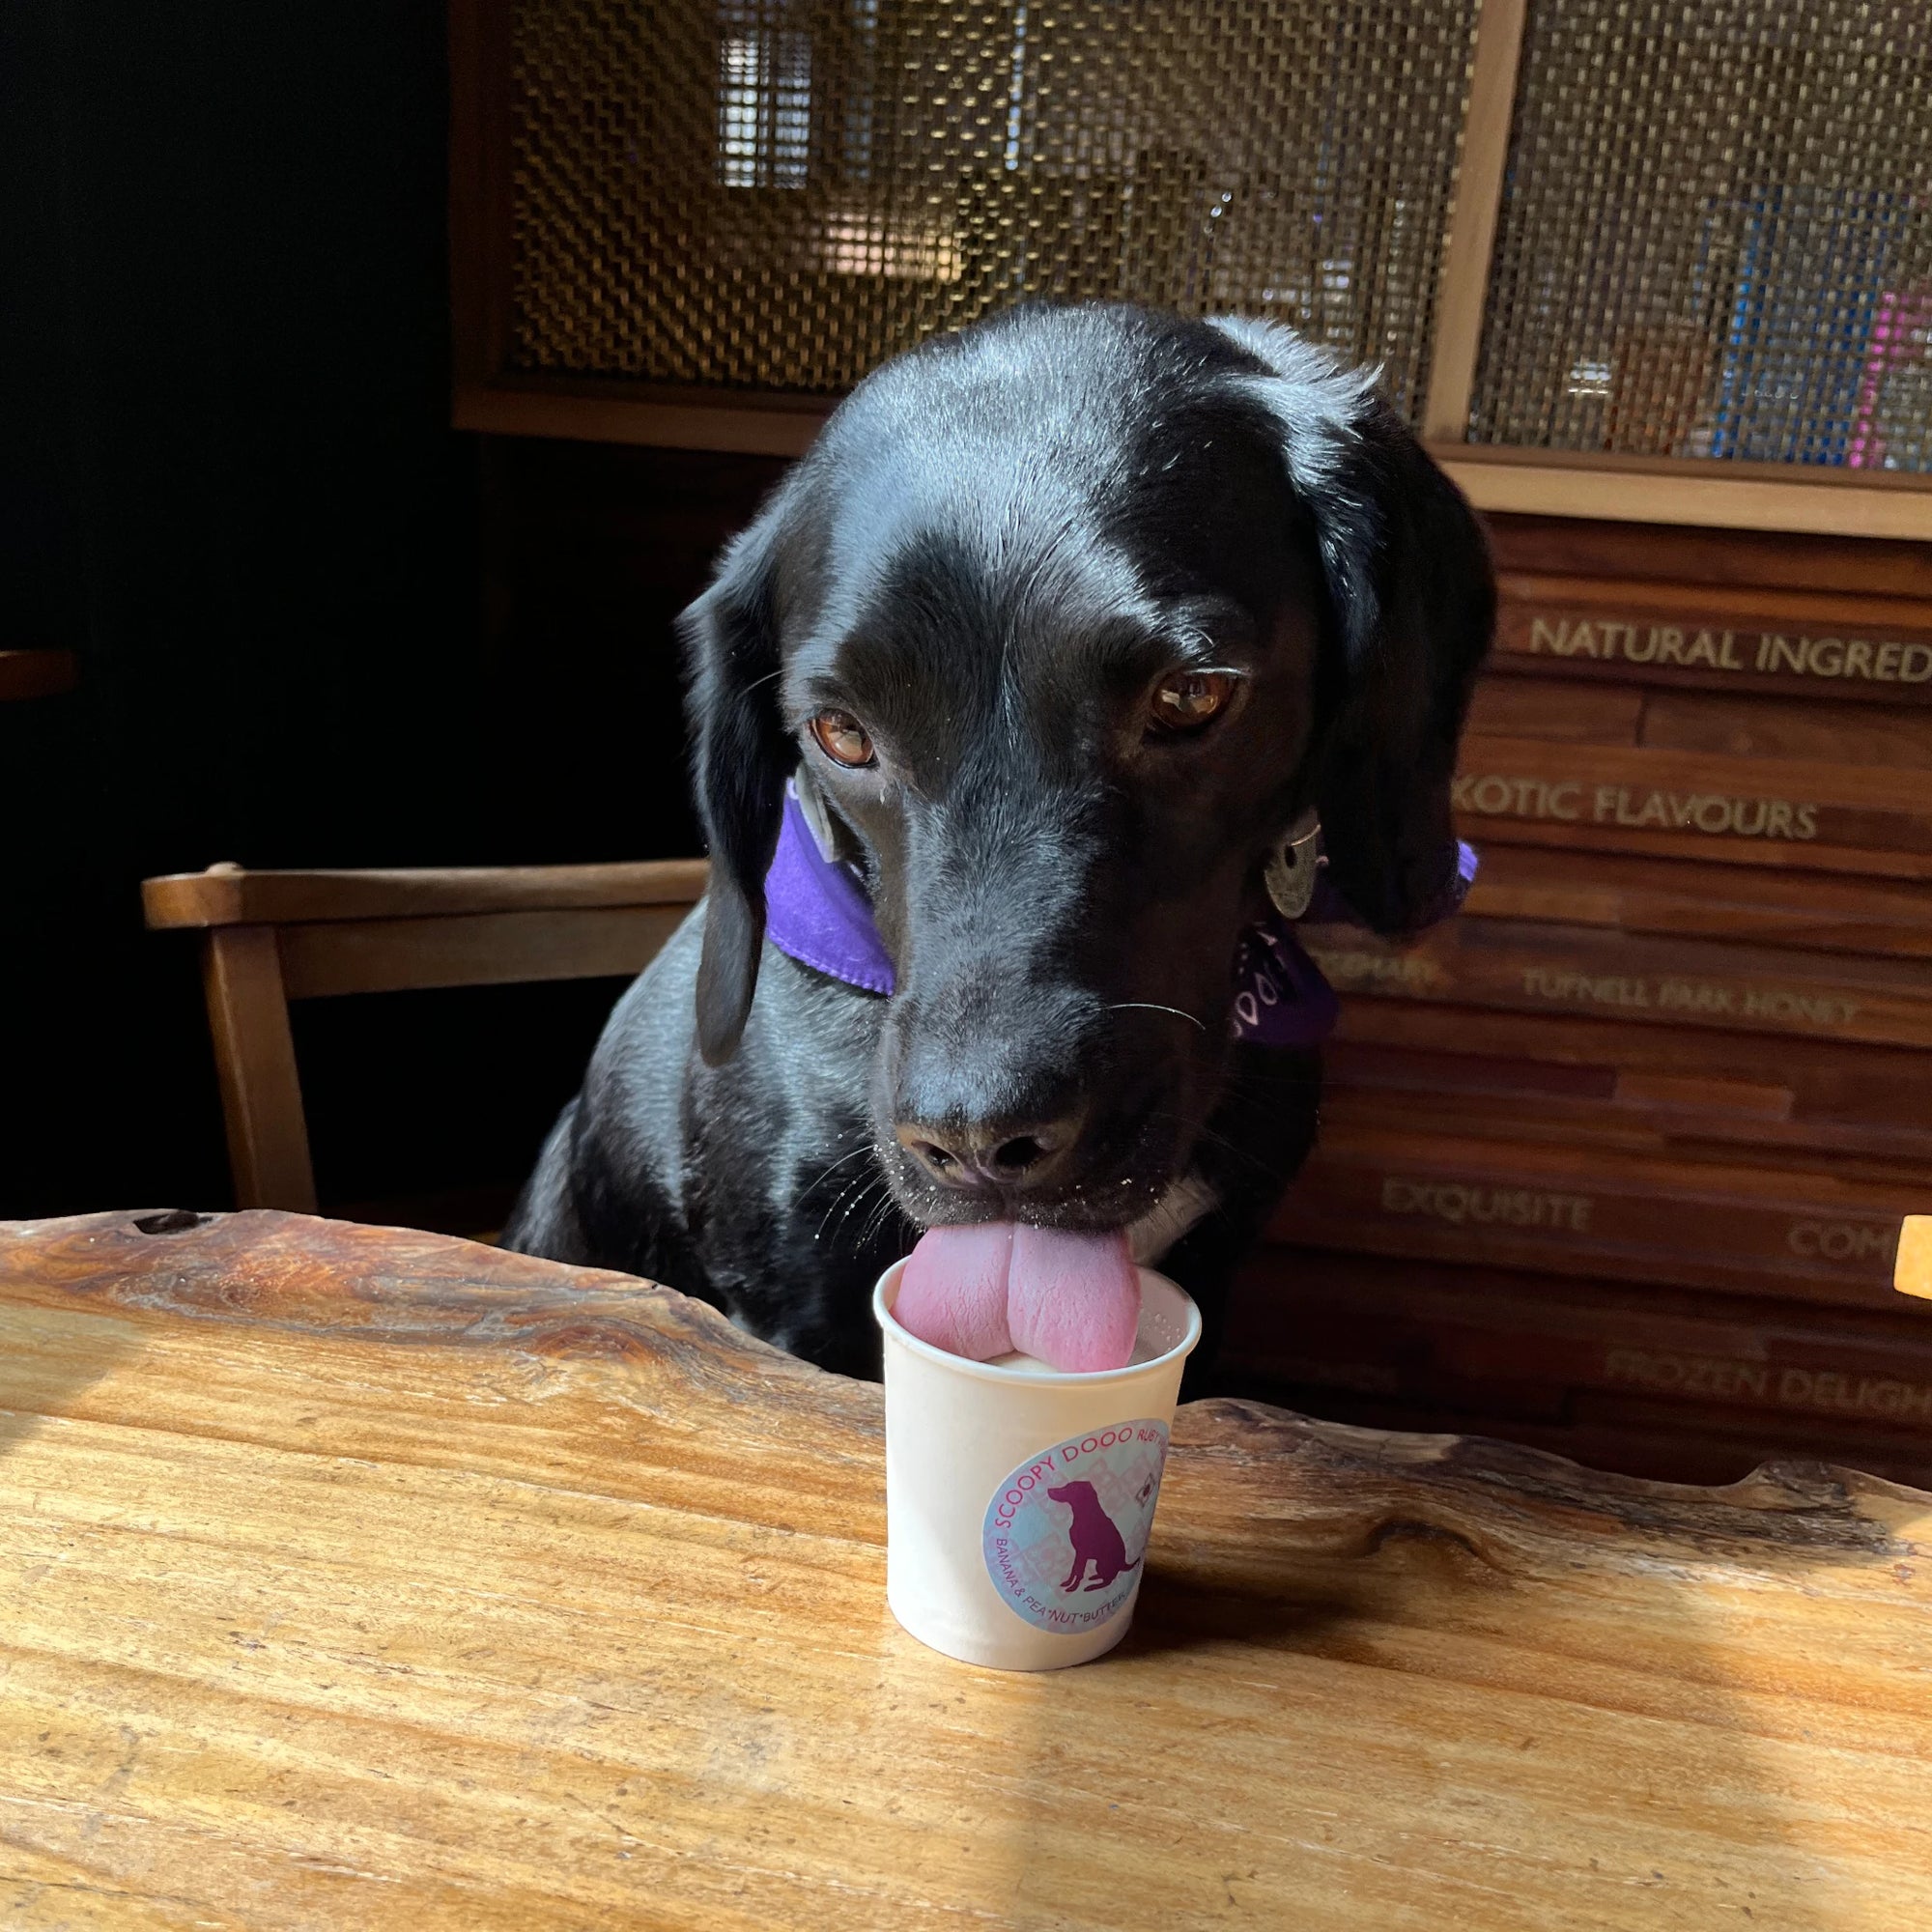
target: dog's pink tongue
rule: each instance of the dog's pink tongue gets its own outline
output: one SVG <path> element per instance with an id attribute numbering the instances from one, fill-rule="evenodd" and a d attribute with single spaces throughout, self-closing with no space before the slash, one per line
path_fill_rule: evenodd
<path id="1" fill-rule="evenodd" d="M 1012 1350 L 1008 1313 L 1008 1274 L 1015 1229 L 1008 1222 L 967 1227 L 933 1228 L 923 1235 L 906 1263 L 892 1313 L 909 1332 L 937 1348 L 976 1360 L 987 1360 Z"/>
<path id="2" fill-rule="evenodd" d="M 1097 1235 L 1019 1226 L 1014 1233 L 1009 1286 L 1009 1320 L 1014 1347 L 1063 1372 L 1107 1371 L 1127 1365 L 1133 1350 L 1140 1312 L 1139 1284 L 1124 1233 Z"/>
<path id="3" fill-rule="evenodd" d="M 1065 1373 L 1122 1368 L 1130 1358 L 1138 1323 L 1140 1288 L 1123 1234 L 1091 1235 L 1003 1224 L 932 1229 L 922 1237 L 905 1265 L 894 1312 L 902 1326 L 927 1343 L 972 1359 L 987 1360 L 1017 1349 Z"/>

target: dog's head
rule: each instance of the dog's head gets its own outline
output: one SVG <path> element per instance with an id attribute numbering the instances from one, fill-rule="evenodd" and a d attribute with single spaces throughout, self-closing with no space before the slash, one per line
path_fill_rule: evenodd
<path id="1" fill-rule="evenodd" d="M 1265 909 L 1262 871 L 1287 827 L 1318 809 L 1334 885 L 1375 930 L 1399 936 L 1423 923 L 1455 864 L 1448 789 L 1469 688 L 1492 631 L 1493 593 L 1485 546 L 1469 509 L 1367 382 L 1278 327 L 1103 308 L 1020 310 L 896 358 L 849 396 L 687 613 L 698 801 L 714 857 L 696 1000 L 699 1048 L 714 1065 L 734 1052 L 754 993 L 784 780 L 794 769 L 865 875 L 896 975 L 870 1083 L 879 1153 L 904 1211 L 921 1225 L 1002 1217 L 1088 1229 L 1129 1224 L 1182 1172 L 1228 1075 L 1232 966 L 1240 932 Z"/>

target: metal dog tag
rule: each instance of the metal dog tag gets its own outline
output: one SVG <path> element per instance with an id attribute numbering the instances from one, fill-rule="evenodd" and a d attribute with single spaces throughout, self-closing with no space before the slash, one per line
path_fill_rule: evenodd
<path id="1" fill-rule="evenodd" d="M 1320 821 L 1312 808 L 1292 826 L 1267 863 L 1264 878 L 1270 900 L 1282 918 L 1292 921 L 1301 918 L 1311 902 L 1321 859 L 1319 854 Z"/>

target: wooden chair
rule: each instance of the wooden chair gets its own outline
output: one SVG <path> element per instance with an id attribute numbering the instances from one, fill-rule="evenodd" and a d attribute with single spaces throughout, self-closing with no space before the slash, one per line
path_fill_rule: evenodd
<path id="1" fill-rule="evenodd" d="M 339 871 L 249 871 L 231 864 L 144 881 L 142 897 L 150 929 L 197 928 L 202 934 L 204 981 L 238 1206 L 316 1212 L 317 1199 L 289 1013 L 290 1001 L 353 994 L 634 975 L 652 959 L 704 891 L 708 868 L 702 860 L 529 867 Z"/>
<path id="2" fill-rule="evenodd" d="M 79 662 L 75 652 L 62 649 L 0 649 L 0 703 L 64 694 L 76 688 L 79 676 Z"/>

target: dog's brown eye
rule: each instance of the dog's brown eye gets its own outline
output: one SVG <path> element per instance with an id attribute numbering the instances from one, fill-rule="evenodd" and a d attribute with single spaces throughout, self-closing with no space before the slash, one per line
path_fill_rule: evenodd
<path id="1" fill-rule="evenodd" d="M 1173 672 L 1157 685 L 1151 699 L 1150 727 L 1157 732 L 1188 732 L 1201 728 L 1226 708 L 1237 686 L 1237 677 L 1229 671 Z"/>
<path id="2" fill-rule="evenodd" d="M 810 722 L 810 728 L 821 749 L 837 763 L 851 768 L 868 767 L 875 762 L 875 754 L 870 738 L 859 722 L 848 712 L 838 709 L 825 709 L 816 714 Z"/>

